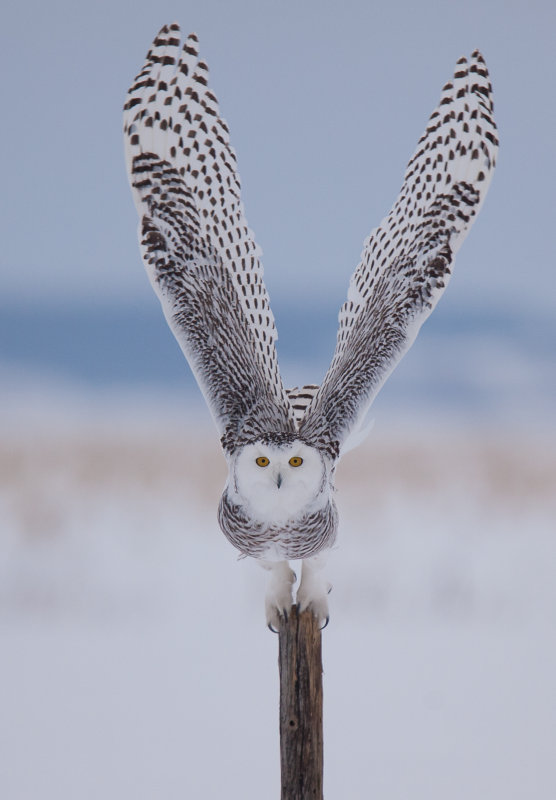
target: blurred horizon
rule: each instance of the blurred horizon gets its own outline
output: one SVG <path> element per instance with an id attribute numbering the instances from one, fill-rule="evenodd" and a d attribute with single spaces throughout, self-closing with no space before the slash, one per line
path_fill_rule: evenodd
<path id="1" fill-rule="evenodd" d="M 385 384 L 370 411 L 378 423 L 417 418 L 432 425 L 435 419 L 469 425 L 519 426 L 532 431 L 551 424 L 556 393 L 556 328 L 551 317 L 510 311 L 495 313 L 479 307 L 471 308 L 453 303 L 445 310 L 442 301 L 422 328 L 417 340 Z M 134 403 L 162 403 L 162 398 L 181 397 L 184 422 L 197 412 L 203 419 L 202 398 L 189 367 L 165 321 L 158 302 L 154 296 L 147 301 L 126 306 L 115 303 L 77 303 L 55 307 L 35 304 L 0 306 L 0 376 L 4 389 L 4 416 L 10 407 L 20 406 L 26 394 L 36 398 L 42 391 L 45 415 L 47 395 L 52 404 L 70 402 L 71 394 L 86 394 L 93 403 L 95 396 L 134 397 Z M 280 298 L 273 304 L 279 336 L 277 349 L 284 382 L 287 387 L 322 381 L 335 347 L 338 308 L 331 302 L 314 302 L 306 307 L 298 299 Z"/>

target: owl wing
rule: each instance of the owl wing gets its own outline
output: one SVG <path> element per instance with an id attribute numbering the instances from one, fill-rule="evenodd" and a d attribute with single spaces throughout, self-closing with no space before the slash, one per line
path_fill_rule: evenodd
<path id="1" fill-rule="evenodd" d="M 300 433 L 337 453 L 350 434 L 356 434 L 373 400 L 387 378 L 413 342 L 422 324 L 432 311 L 448 283 L 455 255 L 478 213 L 492 177 L 498 144 L 496 127 L 493 117 L 492 90 L 484 60 L 476 50 L 468 61 L 464 57 L 458 61 L 453 79 L 444 86 L 440 100 L 408 165 L 400 193 L 391 211 L 365 242 L 360 262 L 351 279 L 347 300 L 340 310 L 336 349 L 329 370 L 300 423 Z"/>
<path id="2" fill-rule="evenodd" d="M 240 182 L 226 124 L 220 116 L 216 97 L 207 87 L 208 66 L 198 59 L 197 37 L 192 33 L 181 47 L 179 25 L 164 26 L 154 41 L 142 69 L 130 89 L 124 108 L 124 138 L 128 174 L 139 217 L 139 237 L 143 260 L 152 285 L 161 302 L 165 317 L 196 377 L 221 434 L 223 445 L 230 450 L 241 438 L 250 439 L 262 431 L 295 431 L 295 418 L 281 380 L 275 348 L 277 334 L 263 278 L 260 251 L 247 224 L 240 196 Z"/>

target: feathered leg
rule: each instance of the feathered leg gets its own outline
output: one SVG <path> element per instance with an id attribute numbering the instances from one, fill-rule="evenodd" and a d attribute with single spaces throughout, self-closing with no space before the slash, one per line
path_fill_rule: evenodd
<path id="1" fill-rule="evenodd" d="M 293 603 L 292 586 L 296 579 L 295 573 L 290 567 L 288 561 L 259 561 L 260 565 L 269 572 L 265 598 L 265 608 L 267 625 L 274 633 L 278 631 L 281 618 L 286 618 Z"/>
<path id="2" fill-rule="evenodd" d="M 320 554 L 303 560 L 301 579 L 297 594 L 297 601 L 300 611 L 310 609 L 319 622 L 323 629 L 329 622 L 328 602 L 327 597 L 332 587 L 325 578 L 323 571 L 326 561 L 324 554 Z"/>

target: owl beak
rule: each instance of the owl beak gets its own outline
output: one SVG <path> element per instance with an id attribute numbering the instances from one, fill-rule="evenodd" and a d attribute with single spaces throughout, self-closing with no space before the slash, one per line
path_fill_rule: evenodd
<path id="1" fill-rule="evenodd" d="M 282 484 L 282 478 L 281 473 L 278 473 L 276 480 L 277 487 L 279 490 Z"/>

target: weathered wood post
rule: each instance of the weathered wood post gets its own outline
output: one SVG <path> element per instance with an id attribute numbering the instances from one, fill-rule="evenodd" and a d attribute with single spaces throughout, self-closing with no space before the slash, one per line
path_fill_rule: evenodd
<path id="1" fill-rule="evenodd" d="M 281 789 L 281 800 L 323 800 L 323 714 L 321 631 L 317 620 L 309 610 L 299 614 L 296 606 L 292 606 L 288 620 L 281 623 L 279 633 L 280 711 Z"/>

